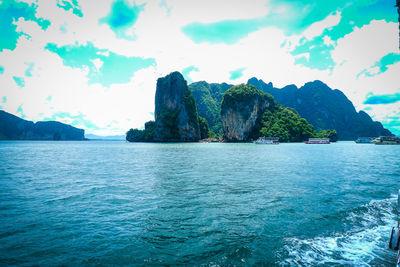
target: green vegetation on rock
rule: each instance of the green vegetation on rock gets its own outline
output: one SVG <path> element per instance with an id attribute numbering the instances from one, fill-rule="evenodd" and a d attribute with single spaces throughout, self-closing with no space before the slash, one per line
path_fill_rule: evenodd
<path id="1" fill-rule="evenodd" d="M 194 127 L 195 129 L 199 129 L 199 118 L 198 114 L 195 100 L 190 90 L 186 87 L 186 89 L 183 95 L 183 102 L 185 106 L 187 114 L 189 118 L 189 122 L 193 128 Z"/>
<path id="2" fill-rule="evenodd" d="M 155 123 L 154 121 L 150 121 L 145 123 L 145 128 L 144 130 L 134 129 L 130 129 L 126 134 L 126 140 L 130 142 L 150 142 L 154 140 L 155 132 L 154 134 L 155 127 Z"/>
<path id="3" fill-rule="evenodd" d="M 155 121 L 149 121 L 145 123 L 145 128 L 143 136 L 143 139 L 146 141 L 152 141 L 154 139 L 155 133 Z"/>
<path id="4" fill-rule="evenodd" d="M 143 134 L 144 130 L 134 129 L 131 128 L 126 134 L 126 140 L 130 142 L 142 142 L 143 140 Z"/>
<path id="5" fill-rule="evenodd" d="M 200 133 L 201 139 L 205 139 L 209 137 L 209 127 L 208 123 L 206 119 L 202 117 L 198 117 L 199 121 L 199 122 Z"/>
<path id="6" fill-rule="evenodd" d="M 329 129 L 327 130 L 323 130 L 319 132 L 315 135 L 315 137 L 322 138 L 329 138 L 330 140 L 330 142 L 334 142 L 338 141 L 338 135 L 336 130 Z"/>
<path id="7" fill-rule="evenodd" d="M 265 111 L 259 119 L 257 124 L 254 128 L 254 130 L 252 134 L 252 138 L 255 139 L 261 136 L 272 137 L 279 137 L 280 142 L 301 142 L 306 140 L 311 137 L 315 137 L 315 133 L 312 125 L 308 123 L 305 119 L 300 117 L 298 113 L 294 110 L 283 106 L 276 103 L 274 110 L 269 110 Z"/>
<path id="8" fill-rule="evenodd" d="M 221 105 L 223 94 L 225 91 L 232 87 L 232 85 L 224 83 L 219 84 L 217 83 L 208 83 L 204 81 L 199 81 L 201 82 L 196 82 L 189 85 L 189 88 L 193 95 L 195 99 L 197 106 L 198 115 L 205 118 L 207 120 L 210 130 L 217 135 L 222 137 L 223 133 L 222 128 L 221 115 L 220 117 L 221 109 Z"/>
<path id="9" fill-rule="evenodd" d="M 269 110 L 265 111 L 258 121 L 251 136 L 253 140 L 261 136 L 272 137 L 279 137 L 280 142 L 302 142 L 314 137 L 319 138 L 329 138 L 331 142 L 336 142 L 338 139 L 337 131 L 332 129 L 328 130 L 323 130 L 319 132 L 315 132 L 313 127 L 306 119 L 301 117 L 294 109 L 283 106 L 277 103 L 273 111 Z"/>
<path id="10" fill-rule="evenodd" d="M 174 141 L 178 141 L 180 138 L 178 125 L 179 121 L 178 117 L 179 113 L 179 109 L 171 110 L 166 109 L 162 111 L 157 119 L 156 124 L 156 125 L 160 125 L 162 121 L 162 130 L 159 137 L 163 140 Z"/>
<path id="11" fill-rule="evenodd" d="M 251 85 L 239 84 L 241 85 L 234 86 L 228 90 L 224 93 L 222 102 L 221 107 L 221 111 L 230 108 L 234 108 L 240 110 L 249 110 L 247 106 L 251 105 L 255 97 L 259 97 L 261 101 L 265 100 L 271 103 L 275 102 L 274 101 L 272 96 L 263 92 L 255 87 L 256 86 Z"/>

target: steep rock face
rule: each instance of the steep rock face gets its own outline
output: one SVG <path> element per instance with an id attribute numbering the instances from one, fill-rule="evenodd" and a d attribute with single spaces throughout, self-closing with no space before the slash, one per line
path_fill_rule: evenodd
<path id="1" fill-rule="evenodd" d="M 163 142 L 192 142 L 200 140 L 200 134 L 198 117 L 196 103 L 191 92 L 188 88 L 187 83 L 179 72 L 174 72 L 162 78 L 157 79 L 157 85 L 155 101 L 155 136 L 154 141 Z"/>
<path id="2" fill-rule="evenodd" d="M 0 140 L 84 140 L 84 130 L 73 127 L 69 125 L 54 121 L 48 121 L 38 122 L 34 123 L 30 121 L 24 120 L 18 117 L 4 111 L 0 111 Z"/>
<path id="3" fill-rule="evenodd" d="M 204 81 L 199 81 L 201 82 L 196 82 L 189 85 L 189 88 L 193 95 L 196 101 L 198 114 L 202 117 L 206 119 L 209 125 L 210 130 L 219 135 L 222 135 L 221 110 L 221 105 L 222 99 L 224 92 L 233 86 L 229 84 L 223 83 L 220 84 L 216 83 L 208 83 Z"/>
<path id="4" fill-rule="evenodd" d="M 229 142 L 241 142 L 248 141 L 251 133 L 260 115 L 268 108 L 273 106 L 273 99 L 252 85 L 239 85 L 231 88 L 227 91 L 224 94 L 221 107 L 221 115 L 224 137 L 225 140 Z"/>
<path id="5" fill-rule="evenodd" d="M 299 88 L 294 85 L 290 85 L 280 89 L 274 88 L 271 82 L 267 84 L 261 80 L 252 77 L 248 82 L 264 92 L 271 94 L 277 102 L 283 105 L 294 109 L 312 125 L 316 131 L 328 129 L 336 129 L 338 134 L 339 140 L 354 140 L 361 136 L 368 136 L 375 137 L 385 135 L 393 135 L 390 131 L 384 128 L 380 122 L 374 122 L 368 114 L 362 111 L 357 112 L 351 101 L 339 90 L 333 90 L 321 81 L 310 82 Z"/>

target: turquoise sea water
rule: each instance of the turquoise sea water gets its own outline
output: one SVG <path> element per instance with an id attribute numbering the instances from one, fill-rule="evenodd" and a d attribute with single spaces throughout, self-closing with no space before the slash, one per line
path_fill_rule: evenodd
<path id="1" fill-rule="evenodd" d="M 352 142 L 342 142 L 326 145 L 287 144 L 273 145 L 237 144 L 141 144 L 93 141 L 81 142 L 22 142 L 0 142 L 0 265 L 168 265 L 182 264 L 211 265 L 350 265 L 393 266 L 396 256 L 387 246 L 391 227 L 395 225 L 398 218 L 395 193 L 400 186 L 400 146 L 358 145 Z"/>

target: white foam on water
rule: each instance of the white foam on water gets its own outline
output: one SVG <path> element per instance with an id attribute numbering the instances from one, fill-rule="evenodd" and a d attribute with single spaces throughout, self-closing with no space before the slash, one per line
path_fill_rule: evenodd
<path id="1" fill-rule="evenodd" d="M 330 236 L 321 236 L 309 239 L 287 238 L 284 243 L 291 245 L 285 245 L 284 249 L 288 252 L 289 256 L 280 263 L 282 265 L 303 265 L 307 266 L 314 265 L 341 265 L 370 266 L 372 260 L 380 259 L 384 261 L 387 260 L 382 257 L 388 251 L 388 240 L 390 233 L 392 227 L 396 225 L 396 215 L 395 210 L 397 195 L 390 198 L 382 200 L 372 200 L 369 204 L 363 205 L 359 212 L 350 212 L 347 219 L 354 227 L 347 232 Z"/>

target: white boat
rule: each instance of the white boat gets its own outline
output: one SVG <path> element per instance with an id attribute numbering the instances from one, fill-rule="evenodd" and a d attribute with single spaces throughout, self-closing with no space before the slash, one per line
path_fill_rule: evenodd
<path id="1" fill-rule="evenodd" d="M 328 138 L 309 138 L 309 140 L 305 143 L 308 144 L 330 144 L 330 139 Z"/>
<path id="2" fill-rule="evenodd" d="M 373 140 L 374 144 L 379 145 L 400 145 L 400 137 L 392 136 L 382 136 Z"/>
<path id="3" fill-rule="evenodd" d="M 253 143 L 258 144 L 279 144 L 279 138 L 277 137 L 261 137 L 259 138 Z"/>

